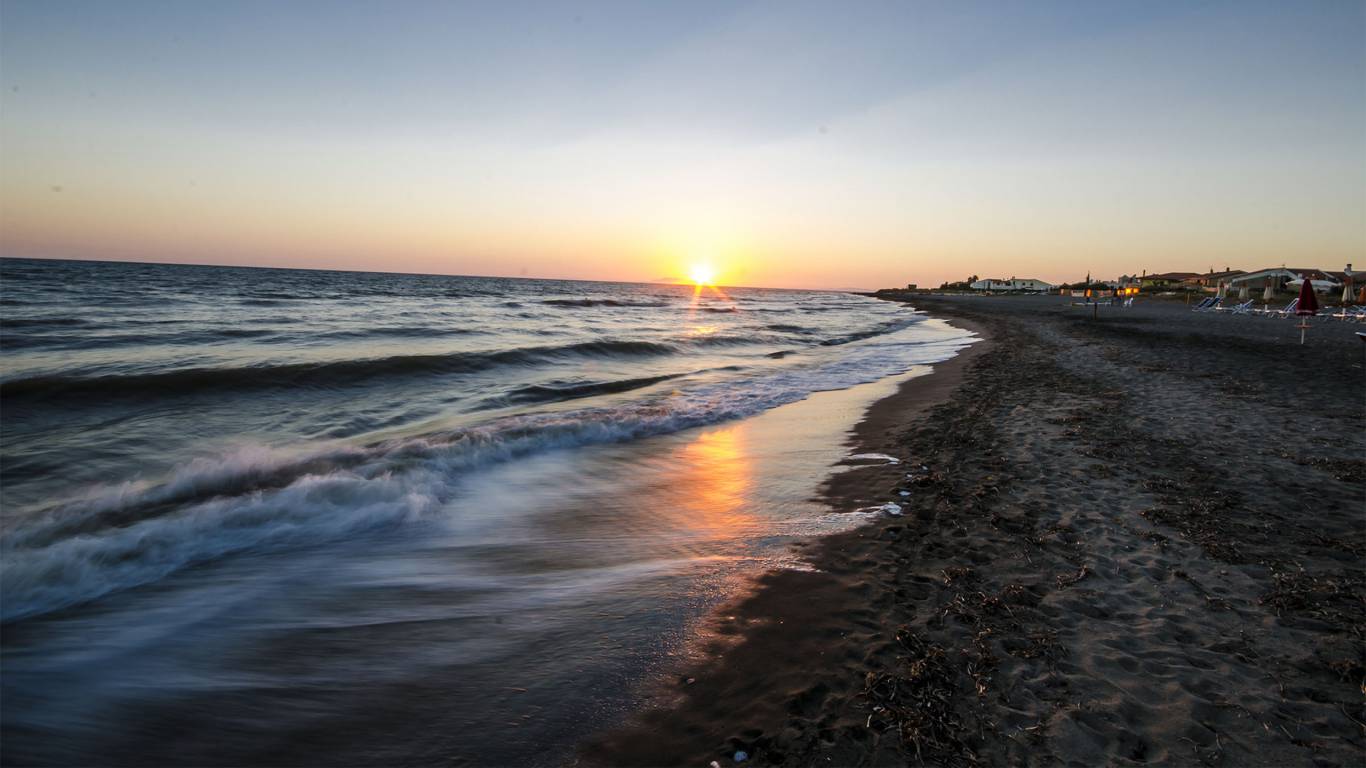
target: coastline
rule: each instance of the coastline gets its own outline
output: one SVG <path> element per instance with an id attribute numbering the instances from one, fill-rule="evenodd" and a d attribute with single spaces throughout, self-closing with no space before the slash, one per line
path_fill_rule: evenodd
<path id="1" fill-rule="evenodd" d="M 700 755 L 713 755 L 706 760 L 731 757 L 738 749 L 757 756 L 771 741 L 751 727 L 727 738 L 723 755 L 718 757 L 714 734 L 725 731 L 735 712 L 745 712 L 747 721 L 777 722 L 787 717 L 794 705 L 810 709 L 831 694 L 845 698 L 856 693 L 840 669 L 854 657 L 836 660 L 835 668 L 812 669 L 833 653 L 834 637 L 844 645 L 861 639 L 845 631 L 850 625 L 869 626 L 872 618 L 860 603 L 873 592 L 860 567 L 867 564 L 866 542 L 879 536 L 887 520 L 877 519 L 847 531 L 818 537 L 796 545 L 812 570 L 779 569 L 762 574 L 740 597 L 712 612 L 700 634 L 700 658 L 687 666 L 666 690 L 654 692 L 652 704 L 620 726 L 589 739 L 580 750 L 580 760 L 588 765 L 654 766 L 695 764 Z M 898 452 L 898 440 L 903 431 L 952 396 L 972 362 L 991 348 L 993 341 L 976 321 L 955 319 L 952 325 L 977 334 L 979 340 L 960 351 L 953 359 L 934 365 L 931 373 L 902 381 L 894 392 L 871 403 L 845 439 L 849 454 Z M 815 497 L 835 514 L 894 500 L 909 463 L 863 464 L 830 473 L 821 483 Z M 765 755 L 771 763 L 782 753 L 770 751 Z"/>
<path id="2" fill-rule="evenodd" d="M 1294 328 L 1272 320 L 1194 315 L 1180 307 L 1151 307 L 1089 320 L 1054 300 L 915 297 L 915 306 L 986 337 L 953 360 L 872 406 L 854 433 L 859 449 L 903 457 L 902 465 L 865 467 L 831 476 L 824 489 L 835 509 L 887 500 L 913 469 L 906 513 L 809 543 L 806 557 L 817 570 L 768 573 L 748 596 L 717 615 L 702 661 L 683 674 L 668 700 L 586 743 L 580 760 L 592 765 L 728 765 L 739 752 L 756 764 L 1136 764 L 1146 762 L 1270 765 L 1345 765 L 1366 757 L 1361 694 L 1366 668 L 1361 651 L 1366 622 L 1366 529 L 1360 518 L 1366 467 L 1362 457 L 1361 348 L 1347 327 L 1318 326 L 1304 348 L 1293 344 Z"/>

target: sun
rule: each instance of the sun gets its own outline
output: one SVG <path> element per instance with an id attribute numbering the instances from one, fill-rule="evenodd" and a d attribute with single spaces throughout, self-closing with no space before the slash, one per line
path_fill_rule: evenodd
<path id="1" fill-rule="evenodd" d="M 697 263 L 692 266 L 689 273 L 690 278 L 697 286 L 709 285 L 713 284 L 716 277 L 715 270 L 708 264 Z"/>

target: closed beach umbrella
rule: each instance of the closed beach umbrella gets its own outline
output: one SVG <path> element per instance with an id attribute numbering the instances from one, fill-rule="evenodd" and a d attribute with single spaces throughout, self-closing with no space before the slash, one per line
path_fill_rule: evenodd
<path id="1" fill-rule="evenodd" d="M 1302 282 L 1296 314 L 1309 316 L 1317 313 L 1319 307 L 1312 284 L 1312 280 L 1305 278 Z"/>
<path id="2" fill-rule="evenodd" d="M 1366 304 L 1366 285 L 1363 285 L 1358 294 L 1357 299 L 1357 303 Z"/>
<path id="3" fill-rule="evenodd" d="M 1239 300 L 1244 301 L 1249 298 L 1250 290 L 1248 285 L 1245 282 L 1241 287 L 1239 291 Z"/>
<path id="4" fill-rule="evenodd" d="M 1345 282 L 1343 292 L 1341 299 L 1341 303 L 1345 305 L 1352 302 L 1353 294 L 1351 280 Z"/>
<path id="5" fill-rule="evenodd" d="M 1318 310 L 1318 305 L 1311 278 L 1303 278 L 1296 310 L 1296 314 L 1304 317 L 1298 327 L 1301 331 L 1301 345 L 1305 339 L 1305 331 L 1308 327 L 1308 317 L 1316 314 Z"/>
<path id="6" fill-rule="evenodd" d="M 1274 297 L 1274 290 L 1271 278 L 1267 278 L 1265 281 L 1265 286 L 1263 296 L 1263 300 L 1268 301 Z"/>

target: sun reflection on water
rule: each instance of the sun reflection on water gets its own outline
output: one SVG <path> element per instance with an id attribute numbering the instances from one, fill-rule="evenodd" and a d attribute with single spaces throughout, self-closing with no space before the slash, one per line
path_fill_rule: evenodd
<path id="1" fill-rule="evenodd" d="M 687 522 L 706 538 L 727 538 L 737 536 L 757 526 L 755 517 L 747 511 L 752 493 L 753 468 L 745 446 L 744 430 L 740 425 L 703 432 L 682 450 L 681 481 L 686 492 L 681 495 Z"/>

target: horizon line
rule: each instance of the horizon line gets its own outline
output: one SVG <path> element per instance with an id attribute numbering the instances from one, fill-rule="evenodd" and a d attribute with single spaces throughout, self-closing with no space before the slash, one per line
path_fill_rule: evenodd
<path id="1" fill-rule="evenodd" d="M 322 272 L 331 272 L 359 274 L 398 275 L 486 279 L 531 280 L 629 285 L 643 285 L 692 286 L 692 281 L 678 277 L 673 283 L 666 280 L 609 280 L 578 278 L 499 275 L 415 272 L 396 270 L 370 270 L 320 267 L 297 267 L 143 260 L 132 260 L 116 258 L 77 258 L 54 256 L 22 256 L 0 255 L 0 260 L 23 260 L 92 263 L 137 264 L 168 266 Z M 800 288 L 748 285 L 708 284 L 717 288 L 788 291 L 855 293 L 879 290 L 875 288 Z"/>

